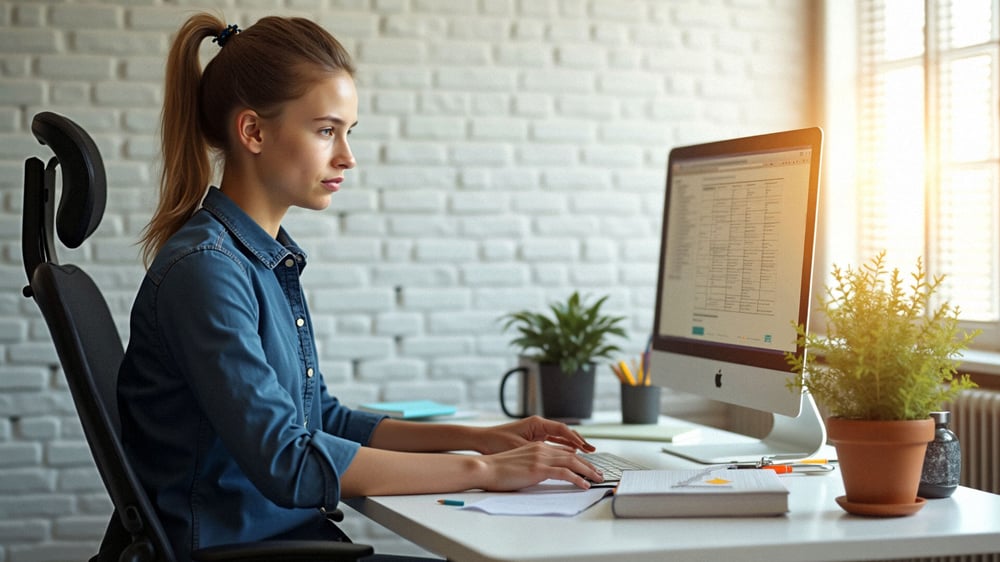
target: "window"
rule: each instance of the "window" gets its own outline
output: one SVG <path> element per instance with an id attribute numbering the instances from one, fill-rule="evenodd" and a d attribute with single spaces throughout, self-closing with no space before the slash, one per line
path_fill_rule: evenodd
<path id="1" fill-rule="evenodd" d="M 1000 349 L 1000 203 L 1000 57 L 997 50 L 1000 33 L 1000 0 L 858 0 L 856 16 L 857 81 L 855 189 L 852 200 L 856 210 L 854 260 L 864 261 L 886 248 L 891 265 L 909 272 L 920 255 L 930 275 L 946 275 L 942 297 L 960 307 L 963 319 L 984 330 L 975 347 Z"/>

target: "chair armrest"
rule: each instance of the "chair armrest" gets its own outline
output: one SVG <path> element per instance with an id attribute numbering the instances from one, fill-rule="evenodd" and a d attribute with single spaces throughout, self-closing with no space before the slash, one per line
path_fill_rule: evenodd
<path id="1" fill-rule="evenodd" d="M 373 554 L 374 550 L 370 545 L 331 541 L 315 540 L 277 540 L 215 546 L 197 550 L 192 553 L 192 559 L 199 562 L 242 561 L 246 562 L 301 561 L 353 561 Z"/>

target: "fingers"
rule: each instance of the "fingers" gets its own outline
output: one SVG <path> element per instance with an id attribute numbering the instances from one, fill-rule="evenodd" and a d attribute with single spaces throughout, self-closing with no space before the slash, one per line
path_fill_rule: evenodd
<path id="1" fill-rule="evenodd" d="M 546 439 L 553 442 L 563 444 L 578 449 L 586 451 L 593 451 L 597 449 L 588 442 L 576 431 L 565 424 L 551 420 L 543 420 L 545 424 L 545 428 L 547 435 Z"/>
<path id="2" fill-rule="evenodd" d="M 578 474 L 568 469 L 554 467 L 553 472 L 547 477 L 555 480 L 559 480 L 568 482 L 582 489 L 590 489 L 591 485 L 592 485 L 591 480 L 594 482 L 601 482 L 603 479 L 593 479 L 589 480 Z"/>
<path id="3" fill-rule="evenodd" d="M 575 448 L 559 445 L 543 445 L 541 453 L 545 456 L 551 469 L 547 477 L 571 482 L 581 487 L 586 481 L 603 482 L 603 474 L 592 464 L 575 453 Z M 585 487 L 589 488 L 589 482 Z"/>
<path id="4" fill-rule="evenodd" d="M 597 449 L 578 433 L 563 423 L 543 418 L 539 416 L 534 416 L 517 421 L 486 429 L 484 435 L 489 435 L 487 439 L 480 440 L 478 451 L 487 454 L 498 452 L 515 448 L 531 442 L 548 442 L 579 450 L 591 452 Z"/>
<path id="5" fill-rule="evenodd" d="M 573 472 L 573 474 L 576 478 L 568 480 L 581 487 L 577 480 L 586 482 L 585 488 L 589 488 L 591 483 L 602 483 L 604 480 L 603 473 L 588 463 L 587 462 L 588 472 L 583 474 Z"/>
<path id="6" fill-rule="evenodd" d="M 584 438 L 578 436 L 578 439 L 567 439 L 561 436 L 552 435 L 547 438 L 549 442 L 565 446 L 575 450 L 580 450 L 588 452 L 592 452 L 596 450 L 596 447 L 583 439 Z"/>
<path id="7" fill-rule="evenodd" d="M 572 447 L 550 444 L 536 441 L 515 449 L 489 456 L 489 462 L 495 468 L 488 489 L 494 491 L 504 491 L 521 489 L 548 479 L 562 480 L 584 489 L 588 489 L 591 483 L 587 481 L 598 482 L 603 481 L 603 475 L 592 465 L 577 454 Z"/>

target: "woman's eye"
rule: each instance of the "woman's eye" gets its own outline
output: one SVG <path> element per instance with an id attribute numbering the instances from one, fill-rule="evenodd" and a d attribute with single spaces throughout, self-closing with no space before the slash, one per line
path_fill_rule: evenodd
<path id="1" fill-rule="evenodd" d="M 331 136 L 335 133 L 333 128 L 325 128 L 321 130 L 320 129 L 320 134 L 326 136 Z"/>

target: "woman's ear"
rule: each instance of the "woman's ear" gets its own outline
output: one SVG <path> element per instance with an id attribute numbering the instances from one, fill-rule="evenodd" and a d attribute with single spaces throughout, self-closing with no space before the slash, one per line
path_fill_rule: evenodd
<path id="1" fill-rule="evenodd" d="M 253 154 L 259 154 L 262 149 L 262 119 L 256 112 L 250 109 L 245 109 L 237 113 L 235 120 L 238 145 L 242 147 Z"/>

